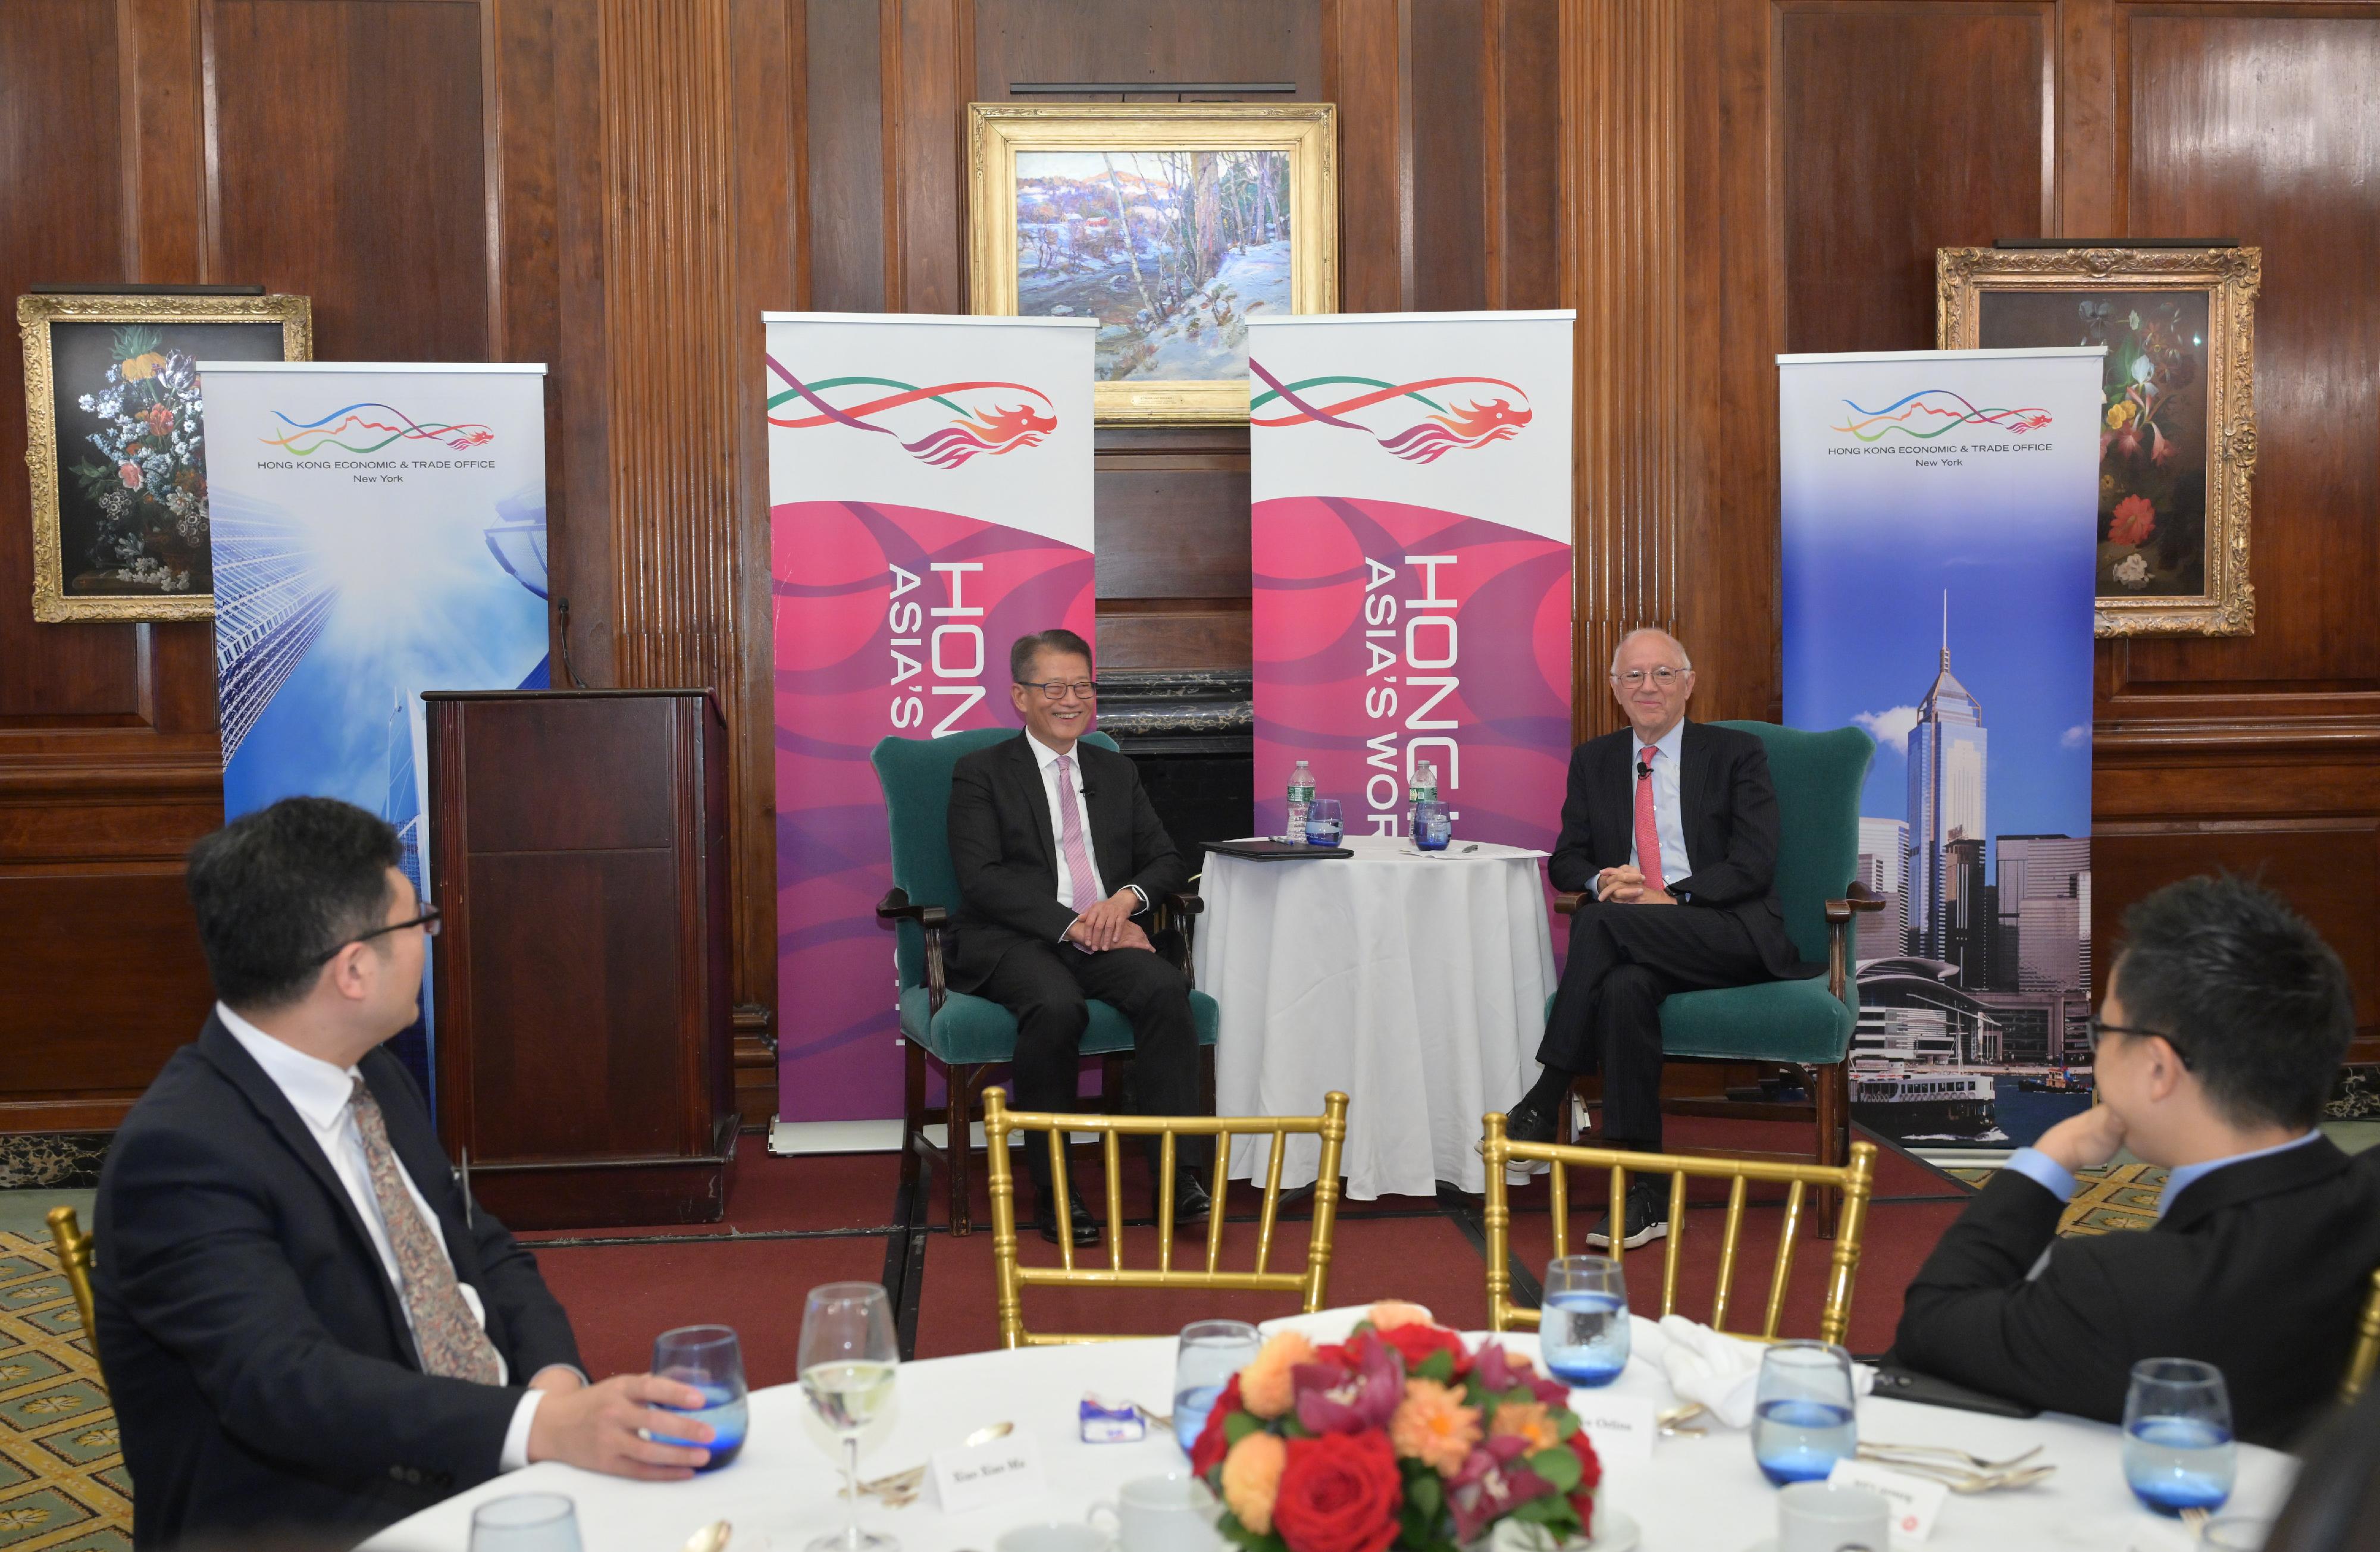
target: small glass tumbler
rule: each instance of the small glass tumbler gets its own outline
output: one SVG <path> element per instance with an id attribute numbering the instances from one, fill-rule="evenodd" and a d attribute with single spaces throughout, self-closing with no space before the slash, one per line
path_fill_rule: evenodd
<path id="1" fill-rule="evenodd" d="M 1177 1442 L 1185 1454 L 1192 1450 L 1216 1401 L 1233 1376 L 1254 1360 L 1261 1347 L 1261 1338 L 1254 1326 L 1237 1320 L 1202 1320 L 1184 1327 L 1179 1338 L 1174 1385 L 1172 1425 Z"/>
<path id="2" fill-rule="evenodd" d="M 1426 801 L 1415 804 L 1414 837 L 1416 847 L 1423 851 L 1443 851 L 1451 839 L 1451 821 L 1446 804 L 1436 801 Z"/>
<path id="3" fill-rule="evenodd" d="M 2228 1499 L 2236 1477 L 2237 1453 L 2228 1393 L 2220 1370 L 2201 1361 L 2170 1358 L 2143 1360 L 2132 1366 L 2125 1410 L 2123 1463 L 2127 1483 L 2143 1504 L 2162 1514 L 2178 1515 L 2186 1509 L 2215 1510 Z"/>
<path id="4" fill-rule="evenodd" d="M 1623 1272 L 1620 1262 L 1606 1255 L 1580 1255 L 1553 1259 L 1547 1267 L 1540 1322 L 1540 1352 L 1552 1376 L 1575 1388 L 1596 1388 L 1609 1384 L 1624 1371 L 1631 1352 L 1631 1326 Z"/>
<path id="5" fill-rule="evenodd" d="M 1335 847 L 1339 845 L 1343 832 L 1342 803 L 1338 799 L 1318 798 L 1310 805 L 1306 821 L 1305 839 L 1308 844 Z"/>
<path id="6" fill-rule="evenodd" d="M 528 1493 L 498 1497 L 478 1505 L 472 1510 L 468 1545 L 469 1552 L 581 1552 L 581 1543 L 575 1516 L 575 1502 L 567 1496 L 552 1493 Z"/>
<path id="7" fill-rule="evenodd" d="M 1827 1479 L 1836 1462 L 1856 1457 L 1857 1435 L 1853 1375 L 1849 1354 L 1838 1345 L 1796 1340 L 1769 1346 L 1763 1354 L 1757 1385 L 1752 1440 L 1756 1464 L 1773 1485 Z"/>
<path id="8" fill-rule="evenodd" d="M 703 1325 L 667 1330 L 655 1340 L 651 1371 L 657 1376 L 690 1386 L 703 1393 L 705 1405 L 687 1413 L 715 1430 L 708 1446 L 710 1460 L 699 1471 L 708 1472 L 729 1465 L 740 1451 L 747 1432 L 747 1392 L 736 1331 L 725 1326 Z M 680 1444 L 690 1442 L 655 1435 L 656 1442 Z"/>

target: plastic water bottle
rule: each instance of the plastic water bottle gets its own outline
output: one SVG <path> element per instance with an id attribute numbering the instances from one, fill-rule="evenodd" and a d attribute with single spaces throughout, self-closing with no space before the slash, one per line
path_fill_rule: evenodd
<path id="1" fill-rule="evenodd" d="M 1306 821 L 1316 792 L 1315 781 L 1307 761 L 1301 759 L 1297 763 L 1288 784 L 1287 798 L 1286 834 L 1292 842 L 1302 842 L 1305 838 Z"/>
<path id="2" fill-rule="evenodd" d="M 1419 835 L 1418 805 L 1438 802 L 1438 781 L 1433 761 L 1416 761 L 1408 787 L 1407 832 L 1409 836 Z"/>

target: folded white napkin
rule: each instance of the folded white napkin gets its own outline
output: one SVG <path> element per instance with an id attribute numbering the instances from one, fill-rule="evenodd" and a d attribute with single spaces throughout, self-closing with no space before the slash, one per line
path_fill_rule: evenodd
<path id="1" fill-rule="evenodd" d="M 1670 1315 L 1657 1322 L 1631 1315 L 1632 1356 L 1643 1358 L 1661 1367 L 1681 1400 L 1701 1402 L 1720 1424 L 1731 1428 L 1747 1427 L 1753 1419 L 1763 1344 L 1722 1334 L 1681 1316 Z M 1864 1395 L 1870 1392 L 1876 1376 L 1873 1365 L 1852 1364 L 1856 1393 Z"/>

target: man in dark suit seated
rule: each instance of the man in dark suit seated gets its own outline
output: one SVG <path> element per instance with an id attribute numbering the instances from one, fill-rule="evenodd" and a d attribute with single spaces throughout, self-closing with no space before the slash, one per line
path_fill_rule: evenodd
<path id="1" fill-rule="evenodd" d="M 96 1200 L 95 1339 L 136 1483 L 134 1544 L 144 1548 L 308 1532 L 356 1539 L 505 1470 L 545 1459 L 642 1479 L 685 1479 L 709 1451 L 641 1439 L 638 1430 L 702 1443 L 711 1430 L 652 1405 L 701 1406 L 695 1388 L 645 1375 L 587 1384 L 567 1319 L 523 1248 L 457 1187 L 412 1078 L 380 1045 L 416 1019 L 426 941 L 438 914 L 417 901 L 395 831 L 375 816 L 336 800 L 298 796 L 247 816 L 198 842 L 188 860 L 188 888 L 218 1002 L 196 1042 L 178 1050 L 128 1115 L 107 1152 Z"/>
<path id="2" fill-rule="evenodd" d="M 1633 726 L 1578 746 L 1571 758 L 1560 834 L 1548 868 L 1556 890 L 1593 893 L 1572 918 L 1567 960 L 1539 1049 L 1540 1079 L 1508 1116 L 1509 1135 L 1522 1141 L 1552 1141 L 1561 1103 L 1578 1074 L 1600 1071 L 1603 1089 L 1602 1146 L 1642 1151 L 1660 1149 L 1661 1002 L 1672 993 L 1821 974 L 1796 959 L 1771 885 L 1779 839 L 1777 801 L 1761 742 L 1750 734 L 1685 721 L 1695 676 L 1684 648 L 1664 631 L 1640 628 L 1621 638 L 1610 666 L 1609 686 Z M 1667 1235 L 1667 1184 L 1659 1178 L 1632 1181 L 1621 1239 L 1629 1249 Z M 1600 1221 L 1586 1243 L 1608 1246 L 1611 1227 Z"/>
<path id="3" fill-rule="evenodd" d="M 1020 736 L 969 754 L 955 764 L 948 812 L 949 847 L 962 897 L 947 984 L 998 1002 L 1016 1017 L 1015 1104 L 1032 1111 L 1076 1111 L 1078 1049 L 1088 1021 L 1087 998 L 1120 1009 L 1135 1029 L 1132 1104 L 1140 1114 L 1191 1114 L 1198 1105 L 1198 1044 L 1184 976 L 1154 949 L 1142 921 L 1155 902 L 1185 887 L 1187 871 L 1124 755 L 1078 742 L 1095 718 L 1097 690 L 1088 644 L 1070 630 L 1054 629 L 1019 638 L 1011 649 L 1012 700 L 1026 726 Z M 1052 1183 L 1045 1150 L 1027 1146 L 1025 1163 L 1038 1193 L 1038 1221 L 1043 1238 L 1057 1242 Z M 1190 1223 L 1207 1216 L 1209 1199 L 1186 1160 L 1179 1161 L 1175 1219 Z M 1098 1243 L 1098 1223 L 1070 1182 L 1071 1235 L 1078 1246 Z"/>
<path id="4" fill-rule="evenodd" d="M 2340 961 L 2307 923 L 2274 894 L 2240 879 L 2197 878 L 2168 886 L 2133 904 L 2094 1034 L 2096 1104 L 2017 1152 L 1945 1234 L 1906 1293 L 1893 1356 L 1906 1366 L 2034 1405 L 2116 1423 L 2122 1417 L 2131 1366 L 2145 1357 L 2190 1357 L 2224 1372 L 2240 1437 L 2285 1446 L 2331 1401 L 2345 1370 L 2361 1302 L 2380 1255 L 2380 1151 L 2350 1158 L 2314 1127 L 2355 1028 L 2352 991 Z M 2169 1171 L 2152 1230 L 2061 1240 L 2055 1233 L 2078 1170 L 2107 1164 L 2120 1148 Z"/>

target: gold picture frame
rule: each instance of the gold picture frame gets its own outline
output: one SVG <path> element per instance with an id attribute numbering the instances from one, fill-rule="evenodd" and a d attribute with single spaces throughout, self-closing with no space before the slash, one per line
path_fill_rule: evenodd
<path id="1" fill-rule="evenodd" d="M 1946 248 L 1937 250 L 1937 346 L 1946 349 L 2104 344 L 2108 346 L 2101 406 L 2096 637 L 2252 635 L 2255 601 L 2249 571 L 2251 493 L 2256 452 L 2253 393 L 2254 302 L 2261 285 L 2261 249 L 2254 248 L 2077 248 L 2058 249 Z"/>
<path id="2" fill-rule="evenodd" d="M 24 347 L 35 620 L 42 622 L 205 620 L 214 616 L 196 359 L 311 359 L 310 303 L 303 295 L 120 294 L 36 294 L 18 297 L 17 312 Z"/>
<path id="3" fill-rule="evenodd" d="M 1334 106 L 1329 103 L 1030 104 L 969 103 L 970 311 L 979 315 L 1096 316 L 1101 322 L 1094 412 L 1101 423 L 1245 423 L 1248 414 L 1245 318 L 1263 307 L 1307 314 L 1336 310 L 1338 289 Z"/>

